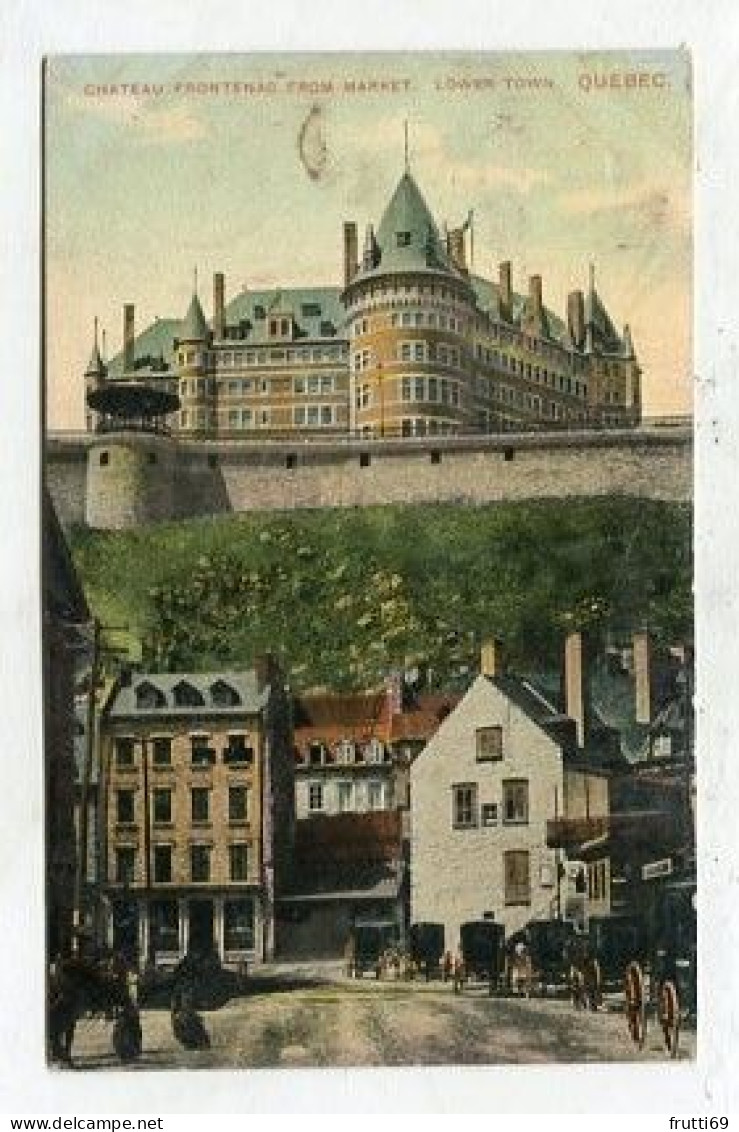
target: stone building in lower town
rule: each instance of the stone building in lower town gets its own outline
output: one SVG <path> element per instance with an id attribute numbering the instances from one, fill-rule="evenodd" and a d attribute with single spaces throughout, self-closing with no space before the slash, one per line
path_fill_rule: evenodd
<path id="1" fill-rule="evenodd" d="M 461 923 L 490 917 L 503 924 L 508 936 L 531 921 L 561 918 L 582 921 L 585 914 L 583 876 L 569 867 L 566 853 L 548 843 L 549 822 L 586 816 L 608 820 L 611 777 L 621 764 L 618 736 L 590 712 L 583 640 L 579 634 L 571 634 L 566 649 L 564 710 L 530 681 L 506 671 L 498 645 L 484 645 L 480 674 L 411 766 L 411 922 L 426 921 L 444 923 L 447 948 L 457 947 Z"/>
<path id="2" fill-rule="evenodd" d="M 106 809 L 103 855 L 109 911 L 108 944 L 139 964 L 174 965 L 188 952 L 215 952 L 223 963 L 257 962 L 274 954 L 274 907 L 290 867 L 294 824 L 294 789 L 289 701 L 280 672 L 268 660 L 247 671 L 203 674 L 138 674 L 116 689 L 105 708 L 101 725 L 101 770 Z"/>

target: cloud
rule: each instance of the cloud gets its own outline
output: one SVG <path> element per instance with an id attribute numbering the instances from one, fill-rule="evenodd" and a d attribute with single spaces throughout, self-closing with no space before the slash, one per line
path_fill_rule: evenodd
<path id="1" fill-rule="evenodd" d="M 188 143 L 201 140 L 207 136 L 208 128 L 202 116 L 193 108 L 193 104 L 180 103 L 173 105 L 165 101 L 163 95 L 88 94 L 76 89 L 65 94 L 63 102 L 66 108 L 73 113 L 94 118 L 129 131 L 127 141 L 133 144 L 158 146 L 162 145 Z"/>
<path id="2" fill-rule="evenodd" d="M 691 229 L 690 200 L 688 194 L 662 185 L 642 185 L 632 187 L 626 190 L 621 188 L 583 188 L 560 195 L 559 202 L 565 212 L 574 216 L 584 216 L 616 223 L 627 221 L 633 221 L 653 231 L 668 230 L 687 235 Z"/>

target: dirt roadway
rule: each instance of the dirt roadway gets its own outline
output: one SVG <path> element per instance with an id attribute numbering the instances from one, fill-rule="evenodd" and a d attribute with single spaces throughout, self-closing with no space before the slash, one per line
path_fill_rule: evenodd
<path id="1" fill-rule="evenodd" d="M 143 1055 L 130 1070 L 185 1068 L 233 1068 L 291 1066 L 506 1064 L 664 1060 L 666 1056 L 654 1020 L 648 1028 L 644 1051 L 637 1052 L 629 1040 L 623 1015 L 613 1009 L 592 1013 L 576 1012 L 566 1000 L 490 998 L 481 990 L 469 990 L 457 997 L 448 984 L 378 983 L 367 978 L 361 982 L 298 980 L 287 990 L 278 982 L 255 982 L 253 991 L 244 998 L 231 1000 L 218 1011 L 202 1012 L 212 1042 L 209 1051 L 185 1051 L 173 1038 L 168 1010 L 142 1009 Z M 111 1022 L 85 1020 L 79 1023 L 73 1049 L 74 1069 L 121 1068 L 111 1053 Z M 680 1058 L 695 1057 L 695 1031 L 686 1031 L 681 1037 Z"/>

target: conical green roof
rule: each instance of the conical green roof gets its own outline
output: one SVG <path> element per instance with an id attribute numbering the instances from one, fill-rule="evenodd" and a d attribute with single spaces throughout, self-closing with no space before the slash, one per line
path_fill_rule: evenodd
<path id="1" fill-rule="evenodd" d="M 180 335 L 181 340 L 195 342 L 206 341 L 210 332 L 197 294 L 193 294 L 191 302 L 183 323 Z"/>
<path id="2" fill-rule="evenodd" d="M 415 181 L 409 172 L 404 172 L 383 214 L 376 236 L 378 260 L 370 270 L 384 275 L 387 271 L 442 270 L 459 274 L 452 265 L 433 217 Z M 366 268 L 358 274 L 365 275 L 370 272 Z"/>

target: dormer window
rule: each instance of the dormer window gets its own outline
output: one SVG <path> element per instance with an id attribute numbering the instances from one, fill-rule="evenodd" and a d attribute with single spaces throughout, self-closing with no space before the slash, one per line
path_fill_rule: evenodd
<path id="1" fill-rule="evenodd" d="M 214 706 L 223 708 L 236 706 L 240 704 L 240 696 L 232 686 L 223 680 L 218 680 L 210 687 L 211 699 Z"/>
<path id="2" fill-rule="evenodd" d="M 149 710 L 164 707 L 166 703 L 166 699 L 162 691 L 149 681 L 145 681 L 138 685 L 135 692 L 136 700 L 136 705 L 138 709 Z"/>
<path id="3" fill-rule="evenodd" d="M 355 744 L 350 740 L 344 739 L 337 745 L 336 754 L 338 762 L 345 765 L 354 763 L 355 759 Z"/>
<path id="4" fill-rule="evenodd" d="M 384 762 L 384 745 L 376 738 L 372 738 L 366 745 L 364 749 L 364 758 L 367 763 L 377 764 Z"/>
<path id="5" fill-rule="evenodd" d="M 411 241 L 411 235 L 410 231 L 401 231 L 396 233 L 396 243 L 398 247 L 406 247 L 410 245 Z"/>
<path id="6" fill-rule="evenodd" d="M 325 758 L 324 744 L 319 741 L 309 743 L 308 754 L 308 759 L 309 765 L 323 765 Z"/>
<path id="7" fill-rule="evenodd" d="M 200 691 L 191 684 L 185 681 L 182 681 L 173 688 L 173 696 L 175 705 L 179 707 L 191 707 L 204 706 L 204 698 Z"/>

